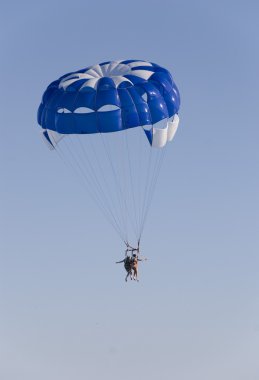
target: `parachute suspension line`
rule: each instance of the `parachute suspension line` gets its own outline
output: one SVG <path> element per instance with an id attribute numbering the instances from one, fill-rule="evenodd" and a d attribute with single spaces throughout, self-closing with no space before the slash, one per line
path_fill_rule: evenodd
<path id="1" fill-rule="evenodd" d="M 108 141 L 104 138 L 103 134 L 100 131 L 100 136 L 108 162 L 111 169 L 115 185 L 117 195 L 118 203 L 118 219 L 119 219 L 124 231 L 126 231 L 126 226 L 125 215 L 123 212 L 123 197 L 119 181 L 118 174 L 115 169 L 114 166 L 113 158 L 112 157 L 111 152 Z M 127 239 L 125 235 L 124 240 Z"/>
<path id="2" fill-rule="evenodd" d="M 141 199 L 142 195 L 141 191 L 143 186 L 142 185 L 143 176 L 141 175 L 142 171 L 143 159 L 143 155 L 144 155 L 141 142 L 141 137 L 144 138 L 144 131 L 140 130 L 138 141 L 139 141 L 139 151 L 138 158 L 139 156 L 138 171 L 138 198 L 139 202 L 138 209 L 139 210 L 138 215 L 138 237 L 140 240 L 140 233 L 141 221 L 140 217 L 141 203 Z"/>
<path id="3" fill-rule="evenodd" d="M 140 226 L 141 228 L 143 216 L 145 208 L 146 199 L 148 190 L 148 186 L 150 174 L 151 169 L 152 153 L 152 148 L 150 145 L 149 149 L 148 160 L 148 165 L 145 178 L 144 185 L 144 191 L 142 194 L 141 204 L 140 221 Z M 141 238 L 142 233 L 140 227 L 139 236 L 139 241 Z"/>
<path id="4" fill-rule="evenodd" d="M 82 168 L 73 152 L 69 147 L 66 142 L 65 142 L 67 149 L 67 150 L 70 154 L 72 158 L 72 162 L 75 162 L 76 164 L 77 169 L 79 173 L 82 176 L 84 187 L 91 196 L 95 202 L 104 214 L 107 216 L 107 211 L 104 204 L 96 192 L 93 192 L 92 187 L 91 181 L 90 180 L 85 174 Z M 120 232 L 118 225 L 115 229 L 119 234 L 121 237 L 121 230 Z M 108 219 L 109 220 L 111 219 L 111 215 Z M 114 223 L 116 222 L 115 220 Z"/>
<path id="5" fill-rule="evenodd" d="M 78 136 L 76 136 L 82 152 L 83 156 L 87 163 L 90 170 L 89 171 L 91 174 L 95 184 L 96 189 L 99 190 L 100 196 L 101 199 L 105 199 L 105 206 L 107 203 L 107 210 L 111 215 L 113 218 L 113 220 L 116 220 L 114 212 L 111 210 L 116 210 L 112 201 L 112 197 L 108 197 L 104 191 L 104 186 L 102 186 L 99 179 L 97 173 L 96 175 L 95 169 L 91 160 L 88 155 L 84 145 L 81 140 Z M 109 187 L 104 174 L 100 167 L 100 171 L 103 179 L 105 183 L 105 189 L 109 191 Z M 88 144 L 92 147 L 94 145 L 92 144 Z M 111 200 L 112 206 L 110 203 Z M 99 163 L 99 159 L 97 162 Z M 96 156 L 96 151 L 95 154 Z"/>
<path id="6" fill-rule="evenodd" d="M 150 201 L 149 203 L 150 197 L 150 193 L 151 195 L 154 189 L 153 186 L 154 186 L 154 182 L 157 176 L 159 165 L 159 163 L 163 154 L 163 149 L 161 153 L 161 149 L 157 150 L 153 151 L 153 158 L 152 172 L 149 180 L 150 180 L 148 187 L 148 190 L 147 195 L 145 208 L 143 217 L 142 224 L 143 226 L 143 223 L 144 217 L 150 205 Z"/>
<path id="7" fill-rule="evenodd" d="M 135 233 L 135 238 L 139 244 L 140 232 L 140 221 L 141 209 L 143 205 L 142 201 L 143 195 L 143 188 L 145 184 L 144 180 L 146 172 L 143 176 L 142 170 L 146 167 L 143 164 L 143 155 L 146 159 L 145 151 L 147 146 L 140 143 L 144 141 L 144 134 L 142 128 L 135 128 L 129 132 L 126 129 L 125 138 L 125 150 L 127 153 L 128 173 L 129 173 L 128 177 L 129 183 L 130 181 L 128 188 L 131 189 L 130 194 L 128 198 L 132 205 L 129 204 L 130 210 L 133 212 L 130 215 L 133 219 L 131 219 L 132 227 Z M 127 137 L 128 133 L 133 133 L 137 136 L 134 137 L 134 144 L 129 145 L 129 138 Z M 135 223 L 134 221 L 135 216 Z"/>
<path id="8" fill-rule="evenodd" d="M 114 217 L 116 220 L 116 215 L 118 215 L 118 217 L 120 213 L 117 209 L 117 213 L 116 210 L 118 206 L 114 200 L 112 196 L 113 192 L 108 182 L 106 174 L 100 162 L 99 156 L 96 151 L 94 143 L 90 143 L 90 140 L 89 142 L 89 146 L 90 146 L 94 156 L 101 178 L 104 180 L 105 184 L 105 190 L 109 192 L 109 196 L 108 197 L 111 201 L 113 210 L 115 210 L 115 212 L 113 212 Z M 127 233 L 128 232 L 124 231 L 125 235 L 124 237 L 124 241 L 127 240 Z M 100 137 L 99 134 L 96 137 L 96 139 L 100 140 L 101 139 L 101 135 Z M 119 222 L 120 225 L 122 225 L 122 222 Z"/>
<path id="9" fill-rule="evenodd" d="M 80 171 L 79 168 L 74 165 L 76 164 L 73 164 L 73 160 L 70 161 L 66 156 L 66 158 L 64 157 L 65 155 L 63 151 L 61 149 L 59 145 L 58 144 L 55 148 L 55 151 L 60 159 L 66 167 L 66 169 L 69 165 L 71 169 L 73 174 L 76 175 L 77 179 L 83 188 L 85 189 L 85 180 L 82 175 L 82 172 L 80 175 Z M 97 204 L 97 200 L 94 196 L 89 190 L 89 188 L 87 188 L 87 191 L 88 193 L 91 197 Z"/>
<path id="10" fill-rule="evenodd" d="M 163 163 L 167 148 L 165 147 L 164 147 L 156 163 L 156 167 L 154 171 L 152 180 L 151 181 L 150 189 L 148 197 L 147 205 L 146 208 L 144 216 L 143 214 L 143 219 L 141 229 L 141 236 L 143 232 L 143 231 L 150 208 L 153 198 L 157 184 L 162 165 Z"/>
<path id="11" fill-rule="evenodd" d="M 111 160 L 111 164 L 112 170 L 116 177 L 116 181 L 115 181 L 117 188 L 117 199 L 121 201 L 116 203 L 121 207 L 120 211 L 124 221 L 125 241 L 128 242 L 129 236 L 129 229 L 130 225 L 129 220 L 129 216 L 127 200 L 128 184 L 127 179 L 128 181 L 126 162 L 126 158 L 125 151 L 126 153 L 125 135 L 125 131 L 120 131 L 116 136 L 114 140 L 116 143 L 116 147 L 112 139 L 110 142 L 106 141 L 107 147 L 107 151 Z M 118 150 L 117 155 L 117 160 L 114 156 L 114 148 Z M 113 152 L 113 157 L 111 156 Z"/>
<path id="12" fill-rule="evenodd" d="M 94 170 L 91 178 L 90 174 L 92 173 L 86 173 L 84 178 L 88 180 L 88 190 L 90 189 L 93 194 L 95 195 L 96 203 L 100 210 L 107 216 L 106 218 L 110 223 L 119 235 L 122 240 L 124 240 L 124 235 L 122 230 L 114 213 L 113 212 L 111 207 L 109 207 L 109 199 L 105 193 L 104 192 L 101 185 L 100 186 L 98 190 L 98 181 L 97 177 L 95 182 L 92 177 L 94 177 Z"/>
<path id="13" fill-rule="evenodd" d="M 99 189 L 100 198 L 103 202 L 104 205 L 107 210 L 107 212 L 111 215 L 113 220 L 117 227 L 120 231 L 120 235 L 123 241 L 126 239 L 125 235 L 120 218 L 119 212 L 116 208 L 116 203 L 111 195 L 112 195 L 112 192 L 103 169 L 98 158 L 98 156 L 94 148 L 95 141 L 91 142 L 87 140 L 88 145 L 87 148 L 91 148 L 95 155 L 97 159 L 94 161 L 92 156 L 90 157 L 86 155 L 86 159 L 88 160 L 89 165 L 91 169 L 92 175 L 95 179 L 94 187 L 94 191 Z M 82 147 L 85 151 L 84 146 L 80 140 Z M 99 138 L 98 134 L 95 138 Z M 100 183 L 102 179 L 103 183 Z"/>
<path id="14" fill-rule="evenodd" d="M 71 165 L 70 161 L 66 160 L 64 157 L 62 150 L 61 150 L 59 145 L 56 145 L 54 149 L 54 150 L 64 165 L 65 166 L 67 167 L 67 163 L 68 163 L 73 172 L 74 175 L 74 168 L 72 164 Z M 81 176 L 80 179 L 80 181 L 82 184 L 81 180 Z"/>
<path id="15" fill-rule="evenodd" d="M 124 237 L 122 232 L 116 220 L 113 215 L 109 214 L 108 210 L 107 209 L 101 199 L 97 194 L 92 191 L 90 191 L 91 187 L 91 183 L 89 179 L 85 174 L 84 171 L 81 166 L 72 150 L 70 148 L 65 139 L 64 140 L 64 145 L 66 146 L 67 150 L 67 151 L 72 159 L 72 162 L 76 164 L 74 166 L 71 164 L 74 169 L 74 171 L 78 176 L 81 181 L 82 178 L 83 182 L 79 181 L 83 184 L 83 186 L 102 212 L 107 219 L 113 227 L 123 241 L 124 241 Z"/>
<path id="16" fill-rule="evenodd" d="M 157 174 L 157 169 L 159 165 L 160 152 L 152 152 L 154 153 L 152 167 L 152 173 L 149 178 L 148 187 L 147 193 L 143 210 L 142 218 L 141 223 L 141 235 L 142 235 L 144 227 L 146 220 L 146 216 L 149 210 L 151 202 L 150 201 L 150 194 L 152 194 L 154 190 L 153 185 L 154 187 L 154 178 L 156 178 Z"/>
<path id="17" fill-rule="evenodd" d="M 132 169 L 132 157 L 130 156 L 129 141 L 128 131 L 126 130 L 125 129 L 124 137 L 125 147 L 124 147 L 125 169 L 125 176 L 127 180 L 127 190 L 126 194 L 127 204 L 127 210 L 131 210 L 126 214 L 129 216 L 129 220 L 131 228 L 131 232 L 135 235 L 136 240 L 138 240 L 138 227 L 136 221 L 136 216 L 134 221 L 134 212 L 135 214 L 136 215 L 136 205 L 134 202 L 135 197 L 133 196 L 136 187 L 133 180 Z M 133 151 L 133 154 L 137 152 Z M 136 154 L 135 155 L 135 160 L 136 158 Z M 132 130 L 131 133 L 133 132 Z"/>
<path id="18" fill-rule="evenodd" d="M 110 150 L 109 145 L 105 138 L 104 138 L 102 133 L 100 131 L 101 140 L 103 144 L 106 155 L 107 158 L 111 168 L 112 174 L 113 172 L 114 182 L 116 186 L 119 203 L 120 205 L 121 219 L 124 226 L 124 231 L 126 231 L 126 216 L 123 212 L 123 195 L 120 183 L 116 174 L 116 172 L 114 168 L 113 160 L 112 159 Z"/>
<path id="19" fill-rule="evenodd" d="M 121 162 L 122 166 L 121 170 L 123 183 L 122 181 L 123 189 L 123 190 L 124 198 L 123 196 L 124 202 L 124 212 L 126 216 L 128 214 L 127 209 L 128 189 L 128 182 L 127 184 L 128 176 L 125 174 L 127 173 L 126 162 L 125 152 L 126 150 L 126 135 L 124 132 L 122 137 L 123 142 L 121 145 L 122 152 L 121 153 Z M 128 218 L 126 218 L 126 242 L 128 242 L 129 236 L 129 230 L 128 232 L 129 227 Z"/>
<path id="20" fill-rule="evenodd" d="M 131 162 L 130 151 L 128 141 L 128 130 L 126 130 L 126 147 L 128 160 L 129 166 L 129 172 L 131 187 L 131 195 L 133 203 L 134 215 L 135 219 L 135 223 L 134 224 L 134 220 L 132 224 L 135 234 L 137 241 L 139 237 L 138 223 L 137 216 L 136 205 L 135 194 L 136 184 L 133 183 L 132 167 Z"/>
<path id="21" fill-rule="evenodd" d="M 72 138 L 69 136 L 71 143 L 72 144 L 76 146 L 74 150 L 73 149 L 73 153 L 74 151 L 78 153 L 77 161 L 82 169 L 82 173 L 83 175 L 87 180 L 90 184 L 95 186 L 97 191 L 95 192 L 96 196 L 96 198 L 98 198 L 98 194 L 99 196 L 100 203 L 103 198 L 107 199 L 100 186 L 99 187 L 98 179 L 97 179 L 93 169 L 92 168 L 91 162 L 88 163 L 90 169 L 86 169 L 89 170 L 89 173 L 87 172 L 83 161 L 80 157 L 79 152 L 79 150 L 76 145 Z M 99 189 L 100 194 L 97 193 Z"/>
<path id="22" fill-rule="evenodd" d="M 141 231 L 140 235 L 142 235 L 143 231 L 146 221 L 149 210 L 152 202 L 153 196 L 159 175 L 162 163 L 164 158 L 165 152 L 165 147 L 162 149 L 155 149 L 151 147 L 151 148 L 153 152 L 154 161 L 152 167 L 152 175 L 148 180 L 148 184 L 147 188 L 148 188 L 147 194 L 143 208 L 142 220 L 141 225 L 140 231 Z"/>
<path id="23" fill-rule="evenodd" d="M 72 173 L 76 178 L 79 182 L 82 187 L 85 188 L 85 183 L 82 177 L 77 170 L 78 170 L 72 162 L 66 157 L 65 156 L 63 151 L 61 150 L 60 145 L 56 145 L 54 149 L 54 150 L 65 167 L 66 167 L 67 170 L 69 165 L 70 168 Z M 92 193 L 91 195 L 90 193 L 91 198 L 93 197 Z"/>
<path id="24" fill-rule="evenodd" d="M 126 130 L 121 132 L 118 136 L 120 138 L 120 142 L 118 147 L 120 151 L 119 154 L 120 159 L 117 161 L 120 165 L 120 170 L 118 169 L 120 172 L 120 176 L 117 177 L 117 181 L 120 181 L 120 190 L 122 201 L 123 206 L 122 211 L 124 216 L 125 222 L 125 226 L 127 233 L 127 242 L 129 237 L 131 239 L 130 235 L 133 229 L 133 233 L 136 234 L 134 230 L 134 221 L 132 218 L 132 206 L 130 205 L 130 201 L 131 191 L 129 177 L 129 160 L 127 154 L 127 145 L 128 141 L 127 132 Z"/>

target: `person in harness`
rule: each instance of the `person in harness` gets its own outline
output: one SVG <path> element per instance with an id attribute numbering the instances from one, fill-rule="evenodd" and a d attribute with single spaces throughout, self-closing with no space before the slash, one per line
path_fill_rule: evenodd
<path id="1" fill-rule="evenodd" d="M 139 281 L 138 278 L 138 262 L 140 261 L 144 261 L 142 260 L 144 259 L 138 259 L 140 258 L 136 255 L 138 254 L 133 254 L 131 259 L 131 263 L 133 275 L 133 279 L 137 281 Z M 145 258 L 144 260 L 148 260 Z"/>
<path id="2" fill-rule="evenodd" d="M 138 254 L 139 256 L 139 241 L 138 243 L 138 247 L 136 248 L 131 247 L 127 242 L 126 244 L 127 248 L 125 252 L 125 259 L 115 263 L 124 263 L 124 267 L 127 273 L 125 280 L 127 282 L 129 275 L 131 279 L 138 281 L 138 262 L 140 261 L 147 260 L 146 258 L 144 259 L 139 259 Z"/>
<path id="3" fill-rule="evenodd" d="M 130 256 L 126 255 L 126 256 L 123 260 L 116 262 L 116 264 L 119 263 L 124 263 L 124 267 L 127 273 L 126 277 L 125 278 L 126 283 L 128 278 L 130 275 L 131 281 L 133 277 L 132 276 L 132 258 Z"/>

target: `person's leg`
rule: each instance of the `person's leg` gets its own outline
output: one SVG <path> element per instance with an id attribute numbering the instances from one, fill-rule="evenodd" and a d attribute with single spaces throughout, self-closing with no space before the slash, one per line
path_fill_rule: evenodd
<path id="1" fill-rule="evenodd" d="M 136 264 L 134 268 L 135 276 L 135 280 L 138 281 L 138 265 Z"/>

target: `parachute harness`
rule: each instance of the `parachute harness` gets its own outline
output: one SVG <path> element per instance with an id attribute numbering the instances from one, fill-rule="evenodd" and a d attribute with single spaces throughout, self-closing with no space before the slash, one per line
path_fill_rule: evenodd
<path id="1" fill-rule="evenodd" d="M 125 242 L 126 248 L 127 246 L 125 253 L 125 257 L 129 256 L 128 255 L 128 251 L 129 253 L 130 251 L 132 256 L 134 253 L 135 251 L 136 253 L 137 258 L 139 256 L 140 248 L 140 240 L 138 240 L 138 243 L 137 248 L 132 247 L 128 242 Z"/>

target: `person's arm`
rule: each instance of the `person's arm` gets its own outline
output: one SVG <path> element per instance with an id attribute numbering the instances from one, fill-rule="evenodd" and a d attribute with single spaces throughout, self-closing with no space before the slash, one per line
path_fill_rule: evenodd
<path id="1" fill-rule="evenodd" d="M 121 263 L 125 261 L 123 259 L 122 261 L 116 262 L 117 263 Z"/>

